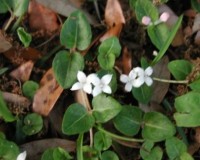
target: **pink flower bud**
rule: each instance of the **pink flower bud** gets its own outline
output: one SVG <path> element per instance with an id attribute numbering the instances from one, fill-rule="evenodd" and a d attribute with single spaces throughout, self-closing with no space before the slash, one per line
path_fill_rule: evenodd
<path id="1" fill-rule="evenodd" d="M 143 16 L 142 21 L 143 24 L 145 25 L 149 25 L 151 22 L 151 18 L 147 16 Z"/>
<path id="2" fill-rule="evenodd" d="M 170 16 L 168 12 L 163 12 L 160 17 L 160 21 L 165 22 L 168 20 L 169 16 Z"/>

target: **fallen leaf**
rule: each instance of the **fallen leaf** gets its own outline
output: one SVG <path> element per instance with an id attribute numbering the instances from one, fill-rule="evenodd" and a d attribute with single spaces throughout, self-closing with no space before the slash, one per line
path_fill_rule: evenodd
<path id="1" fill-rule="evenodd" d="M 196 127 L 198 128 L 195 128 L 195 134 L 193 138 L 194 138 L 194 142 L 191 144 L 190 144 L 188 148 L 188 152 L 192 155 L 199 150 L 200 146 L 200 127 Z"/>
<path id="2" fill-rule="evenodd" d="M 45 30 L 51 32 L 52 32 L 58 29 L 59 27 L 59 26 L 56 13 L 53 11 L 40 4 L 34 0 L 31 0 L 29 4 L 29 11 L 28 9 L 29 17 L 29 25 L 32 30 Z"/>
<path id="3" fill-rule="evenodd" d="M 159 104 L 160 104 L 168 91 L 169 87 L 169 83 L 165 83 L 157 81 L 154 80 L 153 85 L 153 91 L 151 99 L 151 101 L 155 102 Z M 162 79 L 170 79 L 170 73 L 167 67 L 169 60 L 167 56 L 163 57 L 153 68 L 153 77 L 158 77 Z"/>
<path id="4" fill-rule="evenodd" d="M 124 24 L 125 22 L 125 18 L 124 18 L 122 10 L 120 4 L 118 0 L 107 0 L 107 2 L 105 10 L 105 21 L 108 27 L 112 27 L 120 24 Z"/>
<path id="5" fill-rule="evenodd" d="M 64 89 L 60 86 L 58 84 L 56 81 L 55 77 L 54 77 L 52 68 L 47 71 L 47 72 L 43 77 L 40 83 L 40 87 L 37 91 L 34 97 L 33 102 L 33 111 L 39 114 L 46 116 L 48 115 L 54 106 L 59 97 L 63 90 Z"/>
<path id="6" fill-rule="evenodd" d="M 46 139 L 35 141 L 30 142 L 22 145 L 20 146 L 21 150 L 26 150 L 27 152 L 27 159 L 30 160 L 37 160 L 41 159 L 41 156 L 45 150 L 51 148 L 60 147 L 64 149 L 68 152 L 74 152 L 76 147 L 76 143 L 75 142 L 64 139 L 53 138 L 51 139 Z"/>
<path id="7" fill-rule="evenodd" d="M 128 75 L 132 68 L 132 61 L 131 52 L 130 54 L 127 48 L 128 47 L 124 47 L 122 54 L 122 67 L 123 73 Z"/>
<path id="8" fill-rule="evenodd" d="M 3 34 L 1 30 L 0 31 L 0 43 L 1 41 L 0 46 L 0 53 L 4 52 L 8 50 L 12 47 L 12 45 Z"/>
<path id="9" fill-rule="evenodd" d="M 29 80 L 34 64 L 33 61 L 29 60 L 31 61 L 28 61 L 21 65 L 16 69 L 11 72 L 10 75 L 12 77 L 18 80 L 22 80 L 20 81 L 24 82 L 28 80 Z"/>
<path id="10" fill-rule="evenodd" d="M 11 48 L 11 49 L 3 53 L 5 57 L 9 59 L 13 64 L 18 65 L 19 65 L 26 62 L 26 61 L 31 60 L 34 62 L 37 60 L 41 57 L 42 53 L 37 50 L 37 49 L 29 47 L 30 48 L 20 48 L 18 49 L 14 47 Z"/>
<path id="11" fill-rule="evenodd" d="M 8 102 L 18 105 L 24 108 L 28 108 L 31 103 L 30 100 L 25 97 L 21 96 L 20 95 L 7 92 L 2 92 L 2 95 L 5 101 Z"/>
<path id="12" fill-rule="evenodd" d="M 88 12 L 82 9 L 75 7 L 76 6 L 69 1 L 75 1 L 73 0 L 55 0 L 57 1 L 53 0 L 35 0 L 40 3 L 46 7 L 51 9 L 55 12 L 64 16 L 68 17 L 70 14 L 78 9 L 82 11 L 86 16 L 89 22 L 94 25 L 97 25 L 98 23 L 95 18 L 95 17 L 89 14 L 88 13 Z"/>
<path id="13" fill-rule="evenodd" d="M 119 36 L 121 32 L 124 22 L 125 24 L 125 19 L 123 14 L 122 9 L 118 0 L 107 0 L 107 4 L 105 10 L 105 21 L 108 27 L 108 31 L 102 36 L 100 40 L 101 42 L 110 37 L 115 36 Z"/>
<path id="14" fill-rule="evenodd" d="M 162 14 L 164 12 L 170 13 L 168 14 L 170 15 L 168 21 L 167 19 L 166 23 L 169 28 L 172 28 L 177 21 L 178 19 L 178 17 L 167 5 L 164 4 L 160 5 L 158 9 L 160 14 Z M 182 45 L 184 42 L 184 38 L 183 33 L 182 26 L 181 26 L 175 36 L 172 42 L 172 46 L 176 47 Z"/>

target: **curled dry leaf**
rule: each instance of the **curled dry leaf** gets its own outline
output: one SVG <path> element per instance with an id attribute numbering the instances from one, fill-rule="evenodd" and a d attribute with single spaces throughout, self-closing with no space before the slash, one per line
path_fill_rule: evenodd
<path id="1" fill-rule="evenodd" d="M 3 34 L 1 30 L 0 31 L 0 53 L 4 52 L 8 50 L 12 47 L 12 45 L 6 38 Z"/>
<path id="2" fill-rule="evenodd" d="M 41 156 L 45 150 L 51 148 L 60 147 L 64 149 L 68 152 L 74 152 L 76 147 L 76 143 L 72 141 L 67 140 L 63 139 L 53 138 L 51 139 L 46 139 L 42 140 L 34 141 L 24 144 L 20 146 L 21 150 L 26 150 L 27 152 L 27 159 L 32 160 L 37 160 L 41 159 Z"/>
<path id="3" fill-rule="evenodd" d="M 178 17 L 167 5 L 163 4 L 161 5 L 160 5 L 158 9 L 161 15 L 164 12 L 168 12 L 170 16 L 169 15 L 169 19 L 166 21 L 166 25 L 167 24 L 169 28 L 173 27 L 173 25 L 177 22 L 178 18 Z M 182 45 L 184 43 L 184 39 L 182 27 L 180 27 L 172 43 L 172 47 L 173 45 L 174 47 Z"/>
<path id="4" fill-rule="evenodd" d="M 28 80 L 29 80 L 34 64 L 33 61 L 29 60 L 31 61 L 28 61 L 21 65 L 16 69 L 11 72 L 10 75 L 12 77 L 18 80 L 22 80 L 20 81 L 24 82 Z"/>
<path id="5" fill-rule="evenodd" d="M 19 48 L 19 49 L 12 47 L 11 49 L 5 52 L 4 51 L 4 56 L 10 60 L 14 65 L 19 65 L 26 62 L 26 61 L 31 60 L 34 62 L 40 58 L 42 54 L 37 49 L 29 47 L 30 48 Z"/>
<path id="6" fill-rule="evenodd" d="M 28 108 L 31 103 L 30 100 L 25 97 L 21 96 L 20 95 L 7 92 L 2 92 L 2 95 L 5 101 L 8 102 L 15 104 L 18 106 L 18 105 L 25 108 Z"/>
<path id="7" fill-rule="evenodd" d="M 56 102 L 63 90 L 58 84 L 56 81 L 55 77 L 54 77 L 52 68 L 47 71 L 47 72 L 43 77 L 40 83 L 40 87 L 36 93 L 34 97 L 33 104 L 33 111 L 38 113 L 39 114 L 46 116 L 47 116 L 52 109 Z"/>
<path id="8" fill-rule="evenodd" d="M 56 30 L 60 27 L 59 26 L 56 13 L 51 10 L 40 4 L 34 0 L 30 1 L 28 13 L 29 13 L 29 24 L 31 29 L 34 30 L 45 30 L 51 32 Z"/>
<path id="9" fill-rule="evenodd" d="M 122 9 L 118 0 L 107 0 L 107 3 L 105 11 L 105 21 L 109 29 L 108 30 L 101 38 L 100 40 L 101 42 L 110 37 L 115 36 L 119 36 L 122 29 L 124 22 L 125 24 L 125 19 L 123 14 Z"/>
<path id="10" fill-rule="evenodd" d="M 154 81 L 153 84 L 153 91 L 151 99 L 151 101 L 155 102 L 159 104 L 160 104 L 168 91 L 169 87 L 169 83 L 163 83 L 158 81 Z M 166 56 L 164 56 L 153 68 L 154 72 L 153 73 L 153 77 L 158 77 L 162 79 L 170 79 L 170 73 L 167 67 L 167 65 L 169 61 L 168 57 Z"/>

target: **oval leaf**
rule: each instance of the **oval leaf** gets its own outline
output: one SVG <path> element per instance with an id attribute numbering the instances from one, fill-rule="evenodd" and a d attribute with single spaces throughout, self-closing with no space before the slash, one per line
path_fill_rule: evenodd
<path id="1" fill-rule="evenodd" d="M 93 114 L 97 122 L 104 123 L 115 117 L 121 110 L 122 108 L 120 103 L 113 98 L 109 96 L 106 96 L 105 94 L 101 94 L 93 98 L 92 102 L 93 108 Z"/>
<path id="2" fill-rule="evenodd" d="M 89 45 L 91 41 L 92 35 L 90 26 L 84 14 L 80 11 L 76 11 L 72 13 L 71 14 L 68 18 L 63 25 L 61 30 L 60 37 L 61 44 L 65 46 L 66 48 L 71 49 L 76 48 L 80 50 L 85 50 Z"/>
<path id="3" fill-rule="evenodd" d="M 183 60 L 173 60 L 175 61 L 170 61 L 172 62 L 168 63 L 168 68 L 176 80 L 185 80 L 188 75 L 192 70 L 193 66 L 189 61 Z"/>
<path id="4" fill-rule="evenodd" d="M 112 151 L 106 151 L 102 153 L 102 158 L 100 159 L 105 160 L 119 160 L 119 159 L 116 153 Z"/>
<path id="5" fill-rule="evenodd" d="M 107 150 L 112 144 L 112 140 L 110 136 L 105 134 L 106 133 L 104 133 L 100 131 L 99 131 L 95 133 L 94 138 L 94 145 L 95 149 L 99 150 L 97 151 Z"/>
<path id="6" fill-rule="evenodd" d="M 151 140 L 155 142 L 161 141 L 171 137 L 175 134 L 176 130 L 172 122 L 164 115 L 158 112 L 149 112 L 144 115 L 144 127 L 142 131 L 142 135 L 144 139 Z"/>
<path id="7" fill-rule="evenodd" d="M 113 120 L 114 124 L 116 129 L 122 133 L 128 136 L 132 136 L 136 135 L 139 131 L 142 120 L 142 116 L 143 114 L 141 110 L 137 107 L 126 105 L 127 106 L 122 106 L 122 110 L 121 111 Z"/>
<path id="8" fill-rule="evenodd" d="M 65 51 L 61 51 L 59 52 L 58 52 L 53 61 L 53 64 L 52 64 L 54 72 L 56 79 L 61 86 L 66 89 L 71 87 L 76 80 L 78 71 L 79 71 L 83 70 L 84 66 L 84 58 L 78 53 L 74 53 L 70 54 L 69 52 Z"/>
<path id="9" fill-rule="evenodd" d="M 29 0 L 13 0 L 12 3 L 13 1 L 14 15 L 18 17 L 21 16 L 26 12 L 27 12 L 29 4 Z"/>
<path id="10" fill-rule="evenodd" d="M 23 129 L 23 132 L 27 135 L 33 135 L 37 133 L 42 129 L 43 125 L 43 120 L 41 116 L 35 113 L 34 113 L 27 115 L 24 120 L 24 124 L 25 124 L 22 129 Z"/>
<path id="11" fill-rule="evenodd" d="M 64 115 L 63 121 L 62 124 L 62 129 L 63 133 L 67 134 L 68 135 L 72 135 L 82 133 L 89 131 L 90 128 L 93 127 L 93 126 L 95 122 L 94 117 L 90 114 L 88 113 L 85 107 L 77 103 L 73 103 L 75 104 L 70 105 L 68 109 L 66 111 Z"/>
<path id="12" fill-rule="evenodd" d="M 179 159 L 180 159 L 180 156 L 185 152 L 187 152 L 187 148 L 186 144 L 182 141 L 175 137 L 173 137 L 171 138 L 166 140 L 165 144 L 166 148 L 166 150 L 167 154 L 170 159 L 170 160 Z"/>
<path id="13" fill-rule="evenodd" d="M 17 33 L 19 38 L 22 43 L 23 43 L 24 47 L 28 47 L 30 44 L 32 40 L 32 38 L 31 34 L 27 33 L 24 29 L 25 28 L 20 27 L 17 29 Z"/>
<path id="14" fill-rule="evenodd" d="M 33 81 L 27 81 L 23 84 L 22 88 L 23 94 L 28 97 L 28 98 L 33 99 L 34 96 L 36 92 L 39 87 L 39 84 Z"/>
<path id="15" fill-rule="evenodd" d="M 196 127 L 200 125 L 200 117 L 199 119 L 200 111 L 200 101 L 199 96 L 200 98 L 200 93 L 192 91 L 186 94 L 175 99 L 175 107 L 177 111 L 174 115 L 174 117 L 176 121 L 177 126 L 188 127 Z"/>

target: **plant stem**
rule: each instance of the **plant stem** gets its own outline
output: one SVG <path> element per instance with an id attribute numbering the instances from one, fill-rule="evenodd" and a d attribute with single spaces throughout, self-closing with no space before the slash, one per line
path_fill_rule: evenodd
<path id="1" fill-rule="evenodd" d="M 188 84 L 188 80 L 172 80 L 162 79 L 154 77 L 153 76 L 153 80 L 161 82 L 168 83 L 181 84 Z"/>
<path id="2" fill-rule="evenodd" d="M 107 131 L 101 127 L 100 126 L 96 126 L 97 129 L 102 132 L 106 134 L 107 135 L 108 135 L 113 138 L 116 139 L 117 139 L 125 141 L 136 142 L 144 142 L 144 140 L 142 139 L 138 139 L 125 137 L 117 135 L 108 131 Z"/>
<path id="3" fill-rule="evenodd" d="M 11 15 L 8 21 L 3 29 L 5 31 L 8 29 L 12 22 L 15 18 L 15 17 L 11 12 Z"/>
<path id="4" fill-rule="evenodd" d="M 21 22 L 23 17 L 23 15 L 19 16 L 21 17 L 18 17 L 16 21 L 12 27 L 11 30 L 12 33 L 15 31 Z"/>

